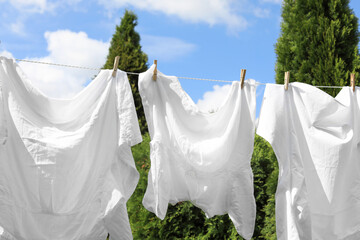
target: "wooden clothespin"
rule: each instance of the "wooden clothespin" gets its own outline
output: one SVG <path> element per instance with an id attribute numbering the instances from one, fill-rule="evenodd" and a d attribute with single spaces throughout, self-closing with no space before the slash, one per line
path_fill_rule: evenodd
<path id="1" fill-rule="evenodd" d="M 156 81 L 157 77 L 157 60 L 154 60 L 154 63 L 155 67 L 153 73 L 153 80 Z"/>
<path id="2" fill-rule="evenodd" d="M 120 57 L 118 56 L 116 56 L 114 62 L 113 71 L 112 76 L 115 77 L 116 77 L 116 73 L 118 68 L 119 62 Z"/>
<path id="3" fill-rule="evenodd" d="M 246 73 L 246 69 L 241 69 L 240 81 L 241 83 L 241 90 L 243 88 L 244 84 L 245 77 Z"/>
<path id="4" fill-rule="evenodd" d="M 351 73 L 350 76 L 350 85 L 352 88 L 353 92 L 355 92 L 355 73 Z"/>
<path id="5" fill-rule="evenodd" d="M 285 71 L 284 82 L 284 87 L 287 92 L 288 89 L 290 75 L 290 73 L 288 70 L 286 73 Z"/>

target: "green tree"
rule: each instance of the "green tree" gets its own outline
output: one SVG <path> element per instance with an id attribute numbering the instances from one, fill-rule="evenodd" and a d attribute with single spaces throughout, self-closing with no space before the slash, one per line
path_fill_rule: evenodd
<path id="1" fill-rule="evenodd" d="M 109 69 L 113 69 L 114 60 L 116 56 L 120 56 L 119 67 L 122 71 L 140 73 L 146 71 L 148 67 L 147 63 L 148 59 L 147 55 L 142 51 L 140 43 L 140 35 L 134 30 L 137 25 L 137 16 L 133 12 L 126 10 L 124 16 L 122 17 L 120 25 L 116 26 L 116 30 L 112 38 L 106 63 L 105 62 L 104 68 Z M 138 89 L 138 75 L 128 75 L 131 86 L 136 108 L 138 118 L 140 127 L 142 134 L 147 133 L 147 125 L 144 112 L 142 105 L 141 98 Z"/>
<path id="2" fill-rule="evenodd" d="M 340 86 L 349 85 L 350 81 L 350 73 L 356 71 L 359 65 L 357 45 L 359 41 L 358 20 L 349 6 L 349 0 L 284 0 L 282 10 L 281 34 L 276 45 L 277 62 L 276 65 L 276 82 L 280 84 L 284 82 L 284 71 L 290 71 L 290 81 L 302 82 L 314 85 L 329 86 Z M 335 96 L 339 90 L 333 89 L 324 89 L 330 94 Z"/>
<path id="3" fill-rule="evenodd" d="M 267 179 L 265 185 L 263 186 L 266 193 L 266 200 L 267 198 L 266 204 L 260 209 L 264 217 L 262 223 L 263 225 L 261 229 L 259 229 L 261 233 L 259 239 L 273 240 L 277 240 L 276 233 L 275 208 L 275 195 L 277 184 L 279 171 L 278 166 L 274 152 L 271 149 L 268 154 L 271 166 L 272 165 L 269 169 L 271 173 L 268 173 Z"/>
<path id="4" fill-rule="evenodd" d="M 254 150 L 251 162 L 251 166 L 253 171 L 254 179 L 254 192 L 256 203 L 257 208 L 256 217 L 256 223 L 253 238 L 257 240 L 264 239 L 269 240 L 268 233 L 269 231 L 272 232 L 272 222 L 271 217 L 275 216 L 272 208 L 269 209 L 269 202 L 274 195 L 276 189 L 273 189 L 273 183 L 275 180 L 275 188 L 276 188 L 277 176 L 277 164 L 276 157 L 269 143 L 256 134 L 254 144 Z M 276 234 L 275 237 L 276 240 Z"/>

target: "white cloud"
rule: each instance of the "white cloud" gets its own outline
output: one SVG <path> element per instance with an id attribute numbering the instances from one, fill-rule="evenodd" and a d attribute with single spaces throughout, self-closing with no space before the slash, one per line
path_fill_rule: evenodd
<path id="1" fill-rule="evenodd" d="M 256 7 L 257 8 L 254 8 L 253 12 L 256 17 L 261 18 L 266 18 L 270 16 L 270 10 L 268 9 L 264 9 Z"/>
<path id="2" fill-rule="evenodd" d="M 45 36 L 48 46 L 49 55 L 44 57 L 36 58 L 31 58 L 28 60 L 33 60 L 47 62 L 98 68 L 102 67 L 105 62 L 108 51 L 109 43 L 107 43 L 89 38 L 85 32 L 72 32 L 68 30 L 60 30 L 53 32 L 46 32 Z M 36 87 L 42 91 L 46 95 L 50 97 L 68 98 L 73 96 L 83 89 L 86 82 L 90 80 L 93 76 L 97 74 L 97 71 L 77 69 L 24 62 L 19 62 L 20 66 L 28 77 Z"/>
<path id="3" fill-rule="evenodd" d="M 24 24 L 19 18 L 16 22 L 10 24 L 10 30 L 14 33 L 18 35 L 25 35 L 25 31 Z"/>
<path id="4" fill-rule="evenodd" d="M 161 61 L 162 60 L 167 61 L 175 59 L 188 54 L 196 49 L 196 45 L 189 43 L 185 42 L 182 40 L 177 38 L 147 35 L 142 35 L 141 41 L 144 51 L 150 56 L 152 56 Z"/>
<path id="5" fill-rule="evenodd" d="M 12 54 L 9 52 L 5 50 L 0 52 L 0 56 L 3 56 L 9 58 L 14 58 Z"/>
<path id="6" fill-rule="evenodd" d="M 246 28 L 247 22 L 243 17 L 238 14 L 237 9 L 241 9 L 239 5 L 243 3 L 243 1 L 235 0 L 184 0 L 180 1 L 176 0 L 123 0 L 98 0 L 99 3 L 103 5 L 111 11 L 112 10 L 118 8 L 131 6 L 141 10 L 153 12 L 160 12 L 170 16 L 175 16 L 187 22 L 196 23 L 206 23 L 212 26 L 216 24 L 225 24 L 230 32 L 236 32 Z"/>
<path id="7" fill-rule="evenodd" d="M 21 11 L 34 12 L 43 13 L 46 9 L 52 5 L 48 3 L 47 0 L 11 0 L 8 2 L 10 2 L 12 6 Z"/>
<path id="8" fill-rule="evenodd" d="M 93 64 L 97 66 L 101 66 L 104 62 L 108 51 L 109 43 L 104 43 L 104 42 L 89 38 L 85 32 L 80 32 L 76 33 L 69 30 L 59 30 L 54 32 L 47 32 L 44 34 L 48 44 L 47 50 L 48 50 L 50 54 L 49 57 L 55 61 L 68 62 L 71 60 L 72 64 L 85 64 L 89 65 Z"/>
<path id="9" fill-rule="evenodd" d="M 45 12 L 54 12 L 57 8 L 62 7 L 73 7 L 78 5 L 82 0 L 8 0 L 8 1 L 11 5 L 13 7 L 23 14 L 25 13 L 28 14 L 32 14 L 39 13 L 41 14 Z M 0 3 L 7 1 L 5 0 L 0 0 Z"/>
<path id="10" fill-rule="evenodd" d="M 229 93 L 231 86 L 230 84 L 229 84 L 221 86 L 217 85 L 213 86 L 213 91 L 209 91 L 204 93 L 203 98 L 198 100 L 197 105 L 201 111 L 206 112 L 213 112 L 218 110 L 222 105 L 226 99 Z"/>

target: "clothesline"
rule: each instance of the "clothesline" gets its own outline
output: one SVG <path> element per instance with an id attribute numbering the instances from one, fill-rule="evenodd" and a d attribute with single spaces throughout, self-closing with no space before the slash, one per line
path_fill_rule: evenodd
<path id="1" fill-rule="evenodd" d="M 48 65 L 58 66 L 65 67 L 82 69 L 87 70 L 94 70 L 99 71 L 104 69 L 102 68 L 94 68 L 88 67 L 78 66 L 63 64 L 53 63 L 37 61 L 24 59 L 16 59 L 14 60 L 19 61 L 33 63 Z M 238 80 L 231 81 L 225 80 L 211 79 L 203 78 L 185 77 L 181 77 L 177 76 L 177 78 L 184 79 L 194 80 L 201 81 L 223 82 L 231 83 Z M 321 88 L 342 88 L 342 86 L 316 86 L 314 87 Z M 123 71 L 126 73 L 132 75 L 138 75 L 141 73 L 129 72 Z M 266 85 L 266 83 L 262 83 L 258 82 L 259 85 Z"/>
<path id="2" fill-rule="evenodd" d="M 15 59 L 16 61 L 20 61 L 34 63 L 49 65 L 59 66 L 64 67 L 76 68 L 88 70 L 95 70 L 99 71 L 103 69 L 104 68 L 93 68 L 80 66 L 76 66 L 63 64 L 52 63 L 36 61 L 23 59 Z M 212 79 L 200 78 L 182 77 L 177 77 L 183 79 L 197 80 L 206 81 L 225 82 L 232 83 L 233 81 L 220 80 Z M 141 73 L 129 72 L 123 71 L 126 73 L 132 75 L 138 75 Z"/>

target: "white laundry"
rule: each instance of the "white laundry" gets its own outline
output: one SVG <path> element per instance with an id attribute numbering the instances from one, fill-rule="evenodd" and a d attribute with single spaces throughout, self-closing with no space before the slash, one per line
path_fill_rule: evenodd
<path id="1" fill-rule="evenodd" d="M 131 90 L 126 74 L 118 69 L 116 78 L 112 77 L 112 70 L 102 70 L 94 80 L 73 99 L 53 99 L 45 96 L 29 82 L 17 64 L 12 60 L 0 57 L 0 177 L 0 239 L 13 240 L 92 240 L 106 239 L 109 232 L 112 239 L 133 239 L 126 210 L 126 202 L 135 189 L 139 176 L 134 163 L 130 146 L 142 142 Z"/>
<path id="2" fill-rule="evenodd" d="M 348 87 L 343 88 L 335 99 L 331 96 L 315 87 L 301 83 L 290 83 L 289 88 L 286 92 L 283 85 L 267 84 L 262 105 L 257 133 L 271 143 L 278 160 L 279 166 L 279 177 L 276 195 L 276 213 L 277 237 L 281 240 L 360 240 L 360 150 L 359 134 L 360 120 L 359 108 L 360 92 L 357 87 L 355 93 Z"/>
<path id="3" fill-rule="evenodd" d="M 190 200 L 193 204 L 202 209 L 208 217 L 228 213 L 240 235 L 247 239 L 251 238 L 254 229 L 256 209 L 253 193 L 253 177 L 250 162 L 253 150 L 254 134 L 256 86 L 255 81 L 246 81 L 242 90 L 239 82 L 234 82 L 227 99 L 217 112 L 211 113 L 201 112 L 181 87 L 177 78 L 168 76 L 158 72 L 156 81 L 152 80 L 154 65 L 146 72 L 139 75 L 139 89 L 143 104 L 151 138 L 150 148 L 151 154 L 151 166 L 148 179 L 148 186 L 142 203 L 149 211 L 154 212 L 161 220 L 165 217 L 169 203 L 174 204 L 180 201 Z"/>

